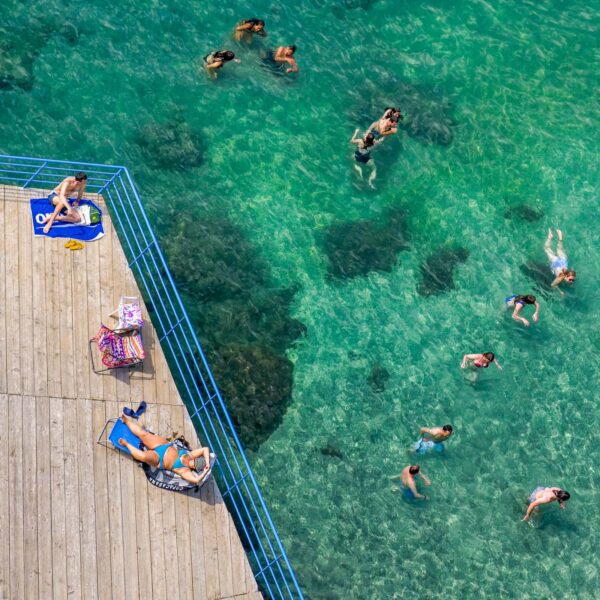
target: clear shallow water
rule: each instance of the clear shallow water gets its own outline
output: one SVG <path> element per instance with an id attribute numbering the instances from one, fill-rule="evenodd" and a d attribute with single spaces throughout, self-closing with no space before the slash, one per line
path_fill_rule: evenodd
<path id="1" fill-rule="evenodd" d="M 598 4 L 579 2 L 441 3 L 376 2 L 354 10 L 351 3 L 303 1 L 287 7 L 264 1 L 223 9 L 171 2 L 72 3 L 2 4 L 3 29 L 30 31 L 3 44 L 2 65 L 12 73 L 11 88 L 0 90 L 0 151 L 130 165 L 159 233 L 168 238 L 179 213 L 225 218 L 264 267 L 261 277 L 244 281 L 263 290 L 296 288 L 288 315 L 306 325 L 307 335 L 279 350 L 294 363 L 292 401 L 278 430 L 250 456 L 301 584 L 310 598 L 394 598 L 408 593 L 424 597 L 595 597 L 600 579 L 597 547 L 600 498 L 597 473 L 598 373 L 592 358 L 598 343 L 598 96 Z M 408 245 L 390 270 L 342 280 L 329 277 L 324 244 L 330 225 L 365 219 L 384 225 L 389 209 L 405 209 Z M 544 262 L 543 243 L 547 226 L 560 226 L 579 282 L 564 300 L 554 295 L 543 300 L 539 324 L 525 331 L 500 310 L 505 295 L 534 291 L 534 283 L 519 267 L 529 261 Z M 270 44 L 296 42 L 301 73 L 291 81 L 260 70 L 256 48 L 241 50 L 242 65 L 229 65 L 216 83 L 205 80 L 197 61 L 216 46 L 229 46 L 228 33 L 238 18 L 256 15 L 266 19 Z M 445 146 L 403 132 L 378 151 L 377 192 L 368 191 L 353 175 L 348 140 L 356 126 L 366 126 L 386 104 L 399 103 L 411 121 L 416 114 L 453 137 Z M 452 422 L 456 431 L 447 453 L 418 459 L 432 481 L 430 502 L 413 506 L 402 501 L 389 478 L 414 459 L 406 452 L 420 426 Z M 438 295 L 420 296 L 421 264 L 435 251 L 446 246 L 467 248 L 470 257 L 454 269 L 454 288 Z M 536 529 L 520 522 L 526 496 L 538 484 L 561 485 L 573 494 L 566 511 L 549 514 Z M 504 373 L 490 368 L 473 383 L 458 368 L 462 353 L 493 349 L 505 367 Z M 375 392 L 367 378 L 376 364 L 390 373 L 383 392 Z M 539 219 L 505 218 L 505 211 L 521 204 L 534 209 Z M 194 164 L 199 146 L 196 135 L 202 140 L 203 164 L 181 171 L 178 163 Z M 168 132 L 175 129 L 185 149 L 174 156 Z M 173 261 L 189 234 L 188 229 L 169 250 Z M 75 33 L 60 20 L 78 14 Z"/>

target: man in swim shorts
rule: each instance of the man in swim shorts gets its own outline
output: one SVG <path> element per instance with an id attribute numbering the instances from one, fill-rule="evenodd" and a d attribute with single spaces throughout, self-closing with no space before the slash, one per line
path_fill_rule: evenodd
<path id="1" fill-rule="evenodd" d="M 60 213 L 66 211 L 65 216 L 69 217 L 73 219 L 77 216 L 77 222 L 79 219 L 75 210 L 78 206 L 86 186 L 88 175 L 82 172 L 79 172 L 72 176 L 65 178 L 51 193 L 47 198 L 55 207 L 54 212 L 45 221 L 44 233 L 48 233 L 54 222 Z M 69 203 L 68 196 L 77 190 L 77 198 L 71 207 Z"/>
<path id="2" fill-rule="evenodd" d="M 421 438 L 414 445 L 416 452 L 422 454 L 433 449 L 441 453 L 444 449 L 443 442 L 451 436 L 453 432 L 453 428 L 449 423 L 441 427 L 433 427 L 429 428 L 425 427 L 421 427 L 420 430 Z"/>
<path id="3" fill-rule="evenodd" d="M 404 497 L 411 499 L 427 499 L 427 496 L 420 494 L 417 489 L 416 478 L 418 475 L 426 486 L 430 486 L 431 482 L 424 474 L 420 472 L 420 465 L 409 465 L 403 469 L 400 475 L 395 476 L 401 479 L 401 484 L 402 482 Z"/>
<path id="4" fill-rule="evenodd" d="M 522 520 L 524 521 L 528 521 L 533 510 L 542 505 L 557 501 L 561 509 L 565 509 L 565 502 L 570 499 L 570 494 L 568 492 L 557 487 L 547 487 L 539 486 L 530 495 L 528 500 L 529 504 L 526 514 Z"/>

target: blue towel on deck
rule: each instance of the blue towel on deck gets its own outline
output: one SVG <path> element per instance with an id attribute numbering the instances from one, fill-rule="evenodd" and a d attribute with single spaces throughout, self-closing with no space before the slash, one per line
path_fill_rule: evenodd
<path id="1" fill-rule="evenodd" d="M 44 236 L 55 238 L 69 238 L 86 242 L 98 240 L 105 235 L 102 220 L 96 224 L 87 225 L 67 223 L 55 221 L 47 234 L 43 232 L 44 225 L 42 222 L 45 218 L 53 213 L 55 206 L 46 198 L 30 199 L 34 235 L 35 237 Z M 88 205 L 97 209 L 102 216 L 102 210 L 93 202 L 89 200 L 81 200 L 80 205 Z M 74 199 L 69 199 L 70 204 L 73 204 Z"/>

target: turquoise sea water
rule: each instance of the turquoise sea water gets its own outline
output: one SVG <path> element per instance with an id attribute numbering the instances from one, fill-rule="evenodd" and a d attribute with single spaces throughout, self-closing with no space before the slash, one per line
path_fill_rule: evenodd
<path id="1" fill-rule="evenodd" d="M 180 278 L 209 352 L 229 358 L 217 370 L 225 373 L 246 362 L 274 372 L 258 388 L 264 403 L 289 395 L 287 409 L 271 435 L 248 435 L 250 458 L 306 596 L 313 599 L 426 597 L 595 598 L 599 590 L 598 379 L 596 355 L 599 340 L 598 131 L 599 2 L 457 2 L 355 1 L 241 2 L 229 6 L 174 2 L 44 2 L 3 2 L 0 11 L 0 152 L 129 165 L 174 268 Z M 421 426 L 447 423 L 456 428 L 445 454 L 418 457 L 432 484 L 428 503 L 405 503 L 389 478 L 415 459 L 407 451 Z M 353 174 L 349 137 L 394 103 L 407 114 L 403 130 L 376 151 L 377 191 L 371 191 Z M 548 226 L 564 229 L 566 250 L 579 278 L 565 298 L 543 290 L 543 244 Z M 567 507 L 529 525 L 520 522 L 528 493 L 539 484 L 564 486 L 572 495 Z M 259 49 L 286 43 L 298 44 L 299 76 L 282 78 L 260 68 Z M 541 303 L 540 322 L 525 330 L 502 311 L 503 298 L 512 293 L 537 293 Z M 235 47 L 228 35 L 238 18 L 264 17 L 270 37 L 248 48 Z M 243 63 L 225 67 L 216 82 L 206 79 L 198 61 L 218 47 L 235 49 Z M 506 369 L 465 375 L 459 368 L 462 353 L 493 350 Z M 218 381 L 226 389 L 248 383 Z"/>

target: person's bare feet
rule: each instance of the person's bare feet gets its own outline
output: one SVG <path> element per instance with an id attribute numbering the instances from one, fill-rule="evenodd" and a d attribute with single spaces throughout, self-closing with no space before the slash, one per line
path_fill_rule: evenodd
<path id="1" fill-rule="evenodd" d="M 125 423 L 129 422 L 130 418 L 124 413 L 122 413 L 121 417 L 120 417 L 122 422 Z"/>
<path id="2" fill-rule="evenodd" d="M 563 239 L 563 235 L 561 230 L 560 229 L 556 229 L 559 240 L 562 241 Z"/>
<path id="3" fill-rule="evenodd" d="M 125 439 L 121 438 L 118 439 L 118 444 L 122 446 L 127 446 L 127 443 Z"/>
<path id="4" fill-rule="evenodd" d="M 50 228 L 50 224 L 48 222 L 48 225 L 47 223 L 43 229 L 43 231 L 46 235 L 49 232 Z"/>
<path id="5" fill-rule="evenodd" d="M 553 238 L 553 234 L 551 228 L 549 228 L 548 231 L 548 240 L 551 240 Z"/>

